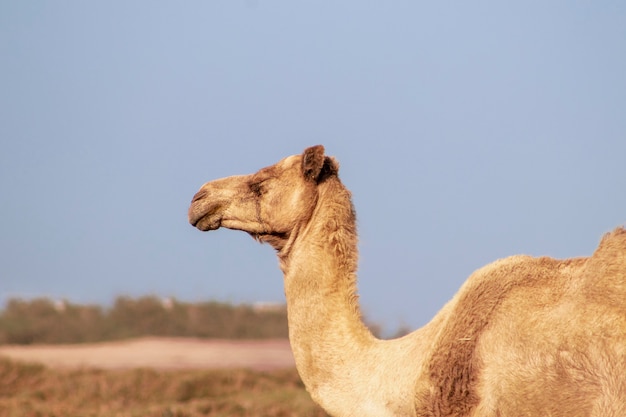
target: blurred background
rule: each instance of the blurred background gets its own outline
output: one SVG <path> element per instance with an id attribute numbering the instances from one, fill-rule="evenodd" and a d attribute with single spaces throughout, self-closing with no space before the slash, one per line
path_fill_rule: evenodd
<path id="1" fill-rule="evenodd" d="M 520 253 L 561 257 L 590 256 L 603 234 L 626 221 L 626 3 L 606 1 L 592 2 L 457 3 L 330 1 L 232 1 L 34 2 L 0 2 L 0 301 L 43 296 L 80 303 L 112 304 L 118 295 L 168 297 L 186 301 L 217 300 L 233 303 L 284 303 L 282 279 L 272 247 L 258 245 L 244 233 L 221 230 L 204 235 L 187 224 L 187 209 L 192 196 L 203 182 L 228 175 L 250 173 L 319 142 L 341 162 L 340 177 L 353 193 L 360 230 L 360 300 L 367 319 L 391 330 L 401 326 L 418 327 L 429 321 L 474 270 L 498 258 Z"/>

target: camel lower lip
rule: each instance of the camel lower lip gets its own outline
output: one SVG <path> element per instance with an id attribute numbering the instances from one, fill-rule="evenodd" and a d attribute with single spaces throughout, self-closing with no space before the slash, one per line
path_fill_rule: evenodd
<path id="1" fill-rule="evenodd" d="M 215 230 L 219 228 L 221 224 L 221 219 L 219 218 L 213 217 L 209 215 L 204 215 L 206 216 L 201 217 L 194 223 L 191 224 L 201 231 L 206 231 Z"/>

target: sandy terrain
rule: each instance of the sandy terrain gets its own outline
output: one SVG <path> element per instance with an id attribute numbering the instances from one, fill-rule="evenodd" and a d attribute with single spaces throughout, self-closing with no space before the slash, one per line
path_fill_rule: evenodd
<path id="1" fill-rule="evenodd" d="M 265 370 L 291 367 L 295 366 L 288 340 L 271 340 L 249 341 L 215 340 L 176 338 L 143 338 L 128 341 L 75 345 L 44 345 L 22 346 L 8 345 L 0 346 L 0 356 L 6 356 L 14 359 L 32 362 L 40 362 L 52 367 L 93 367 L 105 369 L 114 369 L 140 367 L 167 369 L 198 368 L 196 369 L 239 367 Z"/>

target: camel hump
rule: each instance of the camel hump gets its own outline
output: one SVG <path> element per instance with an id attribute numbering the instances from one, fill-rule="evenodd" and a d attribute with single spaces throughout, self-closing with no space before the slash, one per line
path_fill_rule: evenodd
<path id="1" fill-rule="evenodd" d="M 626 229 L 620 227 L 604 235 L 598 247 L 590 259 L 589 266 L 592 268 L 598 269 L 604 274 L 609 275 L 617 279 L 626 280 Z"/>
<path id="2" fill-rule="evenodd" d="M 611 256 L 624 259 L 626 256 L 626 229 L 623 227 L 619 227 L 611 232 L 607 233 L 603 236 L 599 245 L 593 256 Z"/>
<path id="3" fill-rule="evenodd" d="M 584 281 L 584 291 L 589 301 L 601 304 L 608 304 L 618 308 L 618 309 L 626 314 L 626 229 L 621 227 L 604 235 L 598 247 L 587 263 L 584 272 L 583 283 Z"/>

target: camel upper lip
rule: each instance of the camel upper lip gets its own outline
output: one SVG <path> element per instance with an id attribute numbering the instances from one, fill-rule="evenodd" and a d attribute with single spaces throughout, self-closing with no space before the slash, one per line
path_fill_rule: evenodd
<path id="1" fill-rule="evenodd" d="M 189 213 L 189 217 L 188 218 L 189 222 L 192 226 L 196 227 L 201 218 L 205 217 L 203 216 L 198 216 L 194 214 L 196 213 Z"/>
<path id="2" fill-rule="evenodd" d="M 201 190 L 196 193 L 192 199 L 191 204 L 188 211 L 188 221 L 192 226 L 197 227 L 198 223 L 208 214 L 206 211 L 201 210 L 199 206 L 200 204 L 199 202 L 206 197 L 206 192 L 203 190 Z"/>

